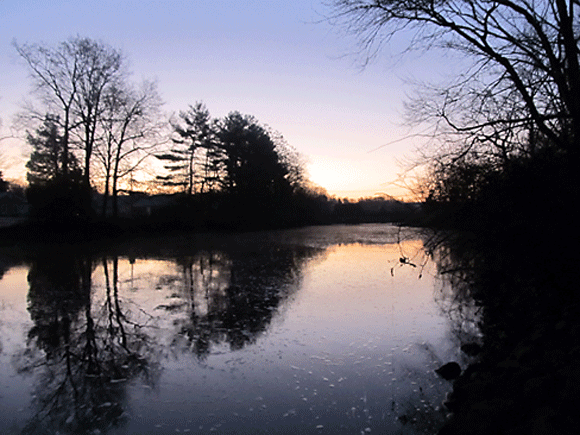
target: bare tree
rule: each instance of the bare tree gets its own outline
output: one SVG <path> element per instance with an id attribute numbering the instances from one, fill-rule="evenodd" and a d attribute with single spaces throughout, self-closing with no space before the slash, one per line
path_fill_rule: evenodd
<path id="1" fill-rule="evenodd" d="M 42 120 L 47 113 L 59 118 L 63 135 L 63 154 L 66 158 L 73 141 L 84 154 L 83 183 L 86 189 L 90 189 L 90 176 L 91 160 L 97 137 L 97 129 L 104 110 L 103 103 L 104 96 L 110 92 L 110 88 L 117 86 L 123 80 L 125 73 L 124 59 L 119 51 L 103 43 L 80 37 L 74 37 L 54 47 L 38 44 L 14 44 L 17 51 L 27 64 L 35 86 L 34 91 L 43 107 L 39 110 L 28 107 L 28 118 Z M 64 162 L 63 168 L 68 168 L 68 163 Z"/>
<path id="2" fill-rule="evenodd" d="M 287 170 L 287 173 L 285 177 L 291 185 L 293 191 L 304 190 L 308 188 L 309 181 L 306 169 L 306 164 L 305 157 L 302 155 L 291 145 L 287 141 L 281 133 L 267 128 L 269 134 L 275 144 L 275 148 L 280 160 Z"/>
<path id="3" fill-rule="evenodd" d="M 69 154 L 71 130 L 75 127 L 73 108 L 77 92 L 77 84 L 80 73 L 80 59 L 77 53 L 69 42 L 62 43 L 57 50 L 42 45 L 34 44 L 18 45 L 15 40 L 13 43 L 18 53 L 25 61 L 29 68 L 34 87 L 33 91 L 38 97 L 44 107 L 39 112 L 29 106 L 27 115 L 31 118 L 44 119 L 47 112 L 58 117 L 63 131 L 62 140 L 63 154 L 66 159 Z M 64 177 L 68 176 L 68 162 L 64 160 L 63 165 L 65 172 Z"/>
<path id="4" fill-rule="evenodd" d="M 90 187 L 90 168 L 92 154 L 95 148 L 97 139 L 97 131 L 100 121 L 105 112 L 104 99 L 121 86 L 124 78 L 124 61 L 120 52 L 107 45 L 84 38 L 76 40 L 77 49 L 80 53 L 82 61 L 82 68 L 78 85 L 79 92 L 77 94 L 75 109 L 80 125 L 79 129 L 80 145 L 84 152 L 84 176 L 83 181 L 86 188 Z"/>
<path id="5" fill-rule="evenodd" d="M 109 194 L 112 198 L 112 214 L 115 218 L 118 214 L 118 203 L 119 181 L 124 177 L 133 173 L 146 158 L 151 155 L 162 127 L 159 110 L 162 103 L 157 91 L 156 82 L 145 82 L 138 88 L 133 88 L 126 84 L 121 87 L 111 87 L 104 99 L 104 111 L 100 121 L 101 141 L 96 150 L 96 154 L 103 167 L 105 180 L 104 184 L 103 217 L 107 209 Z"/>
<path id="6" fill-rule="evenodd" d="M 363 47 L 373 54 L 380 46 L 402 31 L 414 31 L 409 47 L 436 47 L 464 54 L 474 61 L 471 68 L 458 74 L 456 82 L 443 88 L 435 87 L 421 98 L 420 120 L 437 118 L 438 126 L 467 138 L 460 149 L 454 148 L 450 151 L 454 157 L 464 156 L 471 151 L 479 152 L 478 146 L 492 147 L 494 157 L 507 157 L 510 152 L 522 152 L 522 144 L 527 144 L 526 153 L 533 153 L 536 140 L 522 139 L 525 135 L 541 136 L 560 150 L 569 153 L 577 158 L 580 152 L 580 76 L 578 40 L 580 31 L 578 0 L 550 0 L 527 1 L 513 0 L 478 1 L 468 0 L 432 1 L 414 0 L 334 0 L 335 18 L 358 36 Z"/>

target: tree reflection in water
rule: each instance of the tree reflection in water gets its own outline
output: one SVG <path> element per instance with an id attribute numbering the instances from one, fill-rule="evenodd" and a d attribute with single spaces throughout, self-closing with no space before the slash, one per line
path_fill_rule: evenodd
<path id="1" fill-rule="evenodd" d="M 93 306 L 92 291 L 92 276 L 96 262 L 91 257 L 78 252 L 64 250 L 39 255 L 33 260 L 28 277 L 29 284 L 28 307 L 34 325 L 29 333 L 27 348 L 18 363 L 20 372 L 30 372 L 39 376 L 36 384 L 33 405 L 36 410 L 34 416 L 26 426 L 23 433 L 37 433 L 54 432 L 79 434 L 94 433 L 96 429 L 105 432 L 109 427 L 122 425 L 126 420 L 127 384 L 138 376 L 146 382 L 154 383 L 157 374 L 156 351 L 149 337 L 142 332 L 141 325 L 133 322 L 127 317 L 118 293 L 117 257 L 112 258 L 112 277 L 109 270 L 109 260 L 102 258 L 106 284 L 106 297 L 101 306 Z"/>
<path id="2" fill-rule="evenodd" d="M 131 292 L 147 292 L 148 281 L 141 282 L 128 293 L 119 289 L 126 284 L 121 277 L 119 254 L 103 256 L 73 249 L 39 252 L 33 255 L 28 275 L 28 309 L 33 325 L 28 334 L 27 347 L 16 359 L 19 373 L 34 376 L 33 415 L 24 428 L 23 433 L 93 434 L 110 432 L 112 428 L 124 426 L 128 421 L 129 386 L 137 380 L 150 387 L 154 386 L 160 376 L 162 355 L 167 354 L 167 347 L 193 353 L 201 360 L 206 359 L 214 346 L 226 345 L 234 351 L 254 342 L 267 329 L 276 313 L 298 287 L 302 264 L 320 250 L 277 247 L 256 253 L 242 249 L 213 249 L 165 254 L 176 267 L 175 273 L 165 271 L 156 281 L 155 290 L 167 290 L 168 302 L 153 307 L 136 305 Z M 159 258 L 158 254 L 141 253 L 145 257 Z M 173 338 L 164 343 L 163 338 L 169 332 Z M 134 265 L 136 258 L 132 253 L 128 262 Z M 168 325 L 175 327 L 174 332 L 166 331 Z"/>
<path id="3" fill-rule="evenodd" d="M 406 315 L 410 325 L 429 326 L 437 309 L 427 310 L 416 317 L 403 307 L 416 307 L 415 300 L 432 303 L 432 267 L 410 248 L 423 252 L 421 243 L 378 246 L 369 251 L 370 264 L 345 259 L 360 250 L 325 249 L 338 243 L 317 241 L 276 243 L 259 234 L 210 240 L 148 241 L 108 249 L 107 254 L 62 248 L 57 252 L 30 254 L 28 310 L 33 326 L 26 323 L 27 347 L 16 360 L 21 372 L 33 376 L 33 416 L 28 420 L 23 433 L 97 434 L 142 433 L 163 424 L 163 431 L 216 427 L 231 433 L 250 433 L 263 426 L 281 433 L 287 428 L 324 428 L 372 430 L 394 433 L 403 422 L 402 433 L 435 433 L 448 411 L 440 406 L 450 385 L 432 371 L 455 351 L 447 348 L 447 326 L 434 336 L 404 325 Z M 453 321 L 458 344 L 473 341 L 478 304 L 473 304 L 471 274 L 467 274 L 457 283 L 443 285 L 437 301 Z M 456 249 L 432 253 L 442 274 L 452 280 L 460 275 L 451 272 L 466 266 L 452 257 L 468 258 Z M 332 260 L 318 268 L 304 265 L 320 255 Z M 366 242 L 348 227 L 349 244 Z M 248 403 L 259 396 L 269 410 Z M 429 288 L 416 294 L 414 283 L 427 283 Z M 293 304 L 289 303 L 301 286 L 307 289 Z M 160 387 L 152 394 L 139 384 Z M 445 347 L 430 339 L 445 336 Z M 340 275 L 345 267 L 352 267 L 354 274 Z M 242 349 L 237 358 L 230 358 L 229 352 Z M 367 266 L 372 280 L 364 281 L 365 270 Z M 352 323 L 341 320 L 352 311 Z M 308 270 L 308 280 L 302 283 L 303 270 Z M 464 299 L 457 290 L 464 282 Z M 465 369 L 470 360 L 458 360 Z M 26 390 L 19 405 L 28 401 Z M 338 285 L 348 290 L 334 292 Z M 271 328 L 282 320 L 282 328 Z M 404 276 L 412 277 L 408 287 Z M 289 316 L 281 317 L 287 306 Z"/>
<path id="4" fill-rule="evenodd" d="M 457 250 L 462 239 L 449 234 L 431 233 L 425 240 L 425 247 L 426 255 L 436 264 L 436 272 L 439 282 L 434 294 L 435 301 L 443 314 L 449 320 L 450 332 L 450 338 L 455 344 L 455 348 L 459 350 L 466 345 L 481 343 L 482 339 L 480 328 L 482 319 L 481 305 L 474 297 L 474 288 L 473 264 Z M 434 403 L 428 399 L 421 388 L 419 397 L 409 401 L 402 406 L 402 411 L 398 418 L 405 428 L 412 428 L 412 433 L 429 435 L 438 433 L 438 429 L 442 427 L 451 415 L 444 402 Z M 457 352 L 454 360 L 464 367 L 476 360 L 465 353 Z M 424 350 L 433 361 L 437 361 L 438 368 L 449 361 L 440 360 L 433 349 L 428 345 L 424 345 Z"/>
<path id="5" fill-rule="evenodd" d="M 476 298 L 477 279 L 474 273 L 475 264 L 473 256 L 468 256 L 461 247 L 463 243 L 467 243 L 468 239 L 463 239 L 464 236 L 450 238 L 435 234 L 428 243 L 430 248 L 430 254 L 437 267 L 437 272 L 440 279 L 440 285 L 435 295 L 435 299 L 442 311 L 449 320 L 452 336 L 456 343 L 458 349 L 467 345 L 481 344 L 483 339 L 480 327 L 483 319 L 481 302 Z M 468 354 L 458 355 L 464 365 L 471 361 Z"/>
<path id="6" fill-rule="evenodd" d="M 238 350 L 249 344 L 255 343 L 257 337 L 267 329 L 276 311 L 280 309 L 286 299 L 298 289 L 300 272 L 304 262 L 314 254 L 314 250 L 279 248 L 271 250 L 268 254 L 239 251 L 202 251 L 192 256 L 181 257 L 175 260 L 181 275 L 178 280 L 164 277 L 165 282 L 180 282 L 178 297 L 183 302 L 157 307 L 170 311 L 179 310 L 185 312 L 185 317 L 178 320 L 178 332 L 172 345 L 182 349 L 189 349 L 201 360 L 206 359 L 213 345 L 227 344 L 231 350 Z"/>

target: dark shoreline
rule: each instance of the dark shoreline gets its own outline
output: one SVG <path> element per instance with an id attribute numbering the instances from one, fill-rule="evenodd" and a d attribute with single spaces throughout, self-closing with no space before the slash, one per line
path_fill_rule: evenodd
<path id="1" fill-rule="evenodd" d="M 480 329 L 483 335 L 482 351 L 453 383 L 453 390 L 444 406 L 452 413 L 439 434 L 576 434 L 580 425 L 580 418 L 575 407 L 580 389 L 580 297 L 578 290 L 578 252 L 569 249 L 574 243 L 554 237 L 564 235 L 564 228 L 547 228 L 543 233 L 522 232 L 510 237 L 500 228 L 494 236 L 474 233 L 455 242 L 449 241 L 447 255 L 451 260 L 443 266 L 449 269 L 456 297 L 474 299 L 482 314 Z"/>
<path id="2" fill-rule="evenodd" d="M 61 243 L 74 244 L 107 242 L 117 240 L 125 240 L 146 237 L 171 236 L 183 233 L 199 233 L 232 234 L 236 233 L 299 228 L 314 225 L 353 225 L 373 223 L 390 224 L 399 226 L 424 227 L 419 219 L 395 221 L 366 219 L 362 220 L 340 221 L 329 220 L 321 221 L 316 220 L 312 221 L 306 220 L 300 223 L 288 224 L 274 223 L 270 225 L 258 225 L 252 222 L 240 223 L 233 225 L 211 223 L 202 225 L 192 224 L 184 220 L 148 220 L 120 219 L 113 221 L 107 220 L 58 222 L 27 221 L 7 227 L 0 227 L 0 246 L 48 244 L 57 244 Z"/>

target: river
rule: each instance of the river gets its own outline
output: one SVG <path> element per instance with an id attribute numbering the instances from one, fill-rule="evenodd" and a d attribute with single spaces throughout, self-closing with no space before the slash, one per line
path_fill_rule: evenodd
<path id="1" fill-rule="evenodd" d="M 424 249 L 425 236 L 418 230 L 383 224 L 317 227 L 238 234 L 191 234 L 105 245 L 5 249 L 0 255 L 0 434 L 211 434 L 296 434 L 436 433 L 446 415 L 442 403 L 452 384 L 436 376 L 433 370 L 449 360 L 462 362 L 456 321 L 446 306 L 445 285 Z"/>

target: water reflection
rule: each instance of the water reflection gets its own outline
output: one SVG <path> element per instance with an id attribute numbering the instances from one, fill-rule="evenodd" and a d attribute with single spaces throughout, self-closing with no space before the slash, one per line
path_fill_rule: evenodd
<path id="1" fill-rule="evenodd" d="M 10 343 L 8 351 L 0 354 L 0 402 L 16 412 L 0 411 L 0 433 L 120 434 L 193 432 L 254 433 L 259 429 L 269 433 L 359 433 L 363 431 L 433 433 L 443 417 L 439 405 L 450 385 L 432 372 L 453 351 L 447 324 L 433 300 L 434 270 L 424 254 L 419 234 L 406 230 L 407 241 L 395 227 L 384 225 L 303 229 L 230 236 L 193 236 L 170 240 L 144 241 L 100 249 L 85 247 L 39 249 L 7 262 L 6 275 L 0 282 L 0 297 L 5 298 L 12 269 L 10 265 L 25 262 L 26 285 L 10 284 L 15 306 L 22 294 L 26 317 L 17 308 L 0 329 L 0 340 Z"/>
<path id="2" fill-rule="evenodd" d="M 118 258 L 112 259 L 112 273 L 107 258 L 102 259 L 103 271 L 106 284 L 104 300 L 95 304 L 92 280 L 96 262 L 92 257 L 73 251 L 61 251 L 55 263 L 54 252 L 36 257 L 32 262 L 29 273 L 28 310 L 34 325 L 28 333 L 27 347 L 18 360 L 17 366 L 20 373 L 32 373 L 36 378 L 36 386 L 33 392 L 33 415 L 21 433 L 43 433 L 53 432 L 81 434 L 92 433 L 123 425 L 126 421 L 127 394 L 126 384 L 138 377 L 144 382 L 154 383 L 156 378 L 156 350 L 151 337 L 142 331 L 142 326 L 129 317 L 118 292 Z"/>
<path id="3" fill-rule="evenodd" d="M 473 256 L 467 257 L 466 253 L 457 249 L 462 237 L 458 236 L 452 238 L 435 235 L 429 241 L 430 253 L 436 265 L 440 284 L 435 295 L 435 299 L 441 310 L 448 318 L 452 331 L 452 336 L 458 349 L 462 347 L 472 348 L 481 344 L 483 339 L 483 335 L 481 329 L 483 317 L 483 312 L 481 302 L 474 293 L 477 287 L 474 272 L 476 268 Z M 473 361 L 468 352 L 462 352 L 458 356 L 463 366 Z"/>
<path id="4" fill-rule="evenodd" d="M 41 433 L 54 431 L 73 434 L 106 432 L 127 423 L 128 387 L 136 379 L 153 388 L 160 372 L 159 359 L 166 347 L 193 352 L 201 361 L 208 356 L 213 345 L 227 344 L 233 352 L 253 343 L 266 329 L 282 303 L 297 290 L 302 263 L 316 251 L 278 248 L 265 255 L 261 253 L 210 251 L 204 250 L 173 259 L 154 284 L 156 291 L 163 296 L 149 312 L 125 302 L 120 294 L 121 283 L 119 275 L 119 256 L 97 258 L 82 251 L 66 250 L 38 253 L 31 262 L 28 275 L 28 309 L 33 325 L 28 332 L 26 348 L 17 359 L 17 372 L 35 376 L 33 407 L 35 411 L 21 433 Z M 163 343 L 158 332 L 163 327 L 156 318 L 160 313 L 172 319 L 173 337 L 169 343 Z M 139 258 L 132 258 L 128 261 L 133 265 Z M 133 275 L 130 283 L 132 287 L 136 279 Z"/>
<path id="5" fill-rule="evenodd" d="M 212 344 L 227 344 L 231 350 L 238 350 L 249 344 L 255 343 L 258 336 L 266 330 L 272 319 L 285 300 L 297 290 L 303 264 L 316 251 L 277 248 L 269 251 L 266 256 L 262 253 L 203 251 L 191 256 L 181 257 L 175 261 L 178 275 L 165 275 L 157 282 L 157 288 L 169 287 L 172 291 L 171 297 L 174 302 L 161 304 L 157 308 L 173 314 L 177 312 L 183 313 L 176 322 L 179 331 L 171 344 L 182 349 L 189 349 L 202 360 L 210 353 Z"/>

